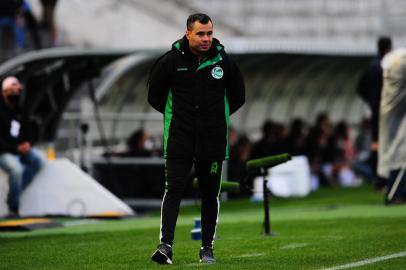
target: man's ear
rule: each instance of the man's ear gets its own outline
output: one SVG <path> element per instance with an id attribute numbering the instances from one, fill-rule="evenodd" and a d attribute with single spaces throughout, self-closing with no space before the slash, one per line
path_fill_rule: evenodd
<path id="1" fill-rule="evenodd" d="M 186 38 L 189 40 L 191 32 L 188 30 L 187 30 L 185 34 Z"/>

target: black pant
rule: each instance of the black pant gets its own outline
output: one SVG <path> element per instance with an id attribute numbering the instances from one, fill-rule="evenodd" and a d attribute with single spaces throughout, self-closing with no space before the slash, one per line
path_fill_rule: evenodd
<path id="1" fill-rule="evenodd" d="M 196 161 L 183 159 L 168 159 L 166 162 L 166 191 L 163 198 L 161 214 L 161 233 L 160 237 L 161 243 L 172 245 L 173 243 L 175 228 L 182 196 L 187 182 L 190 178 L 191 167 L 195 163 L 195 170 L 198 181 L 201 199 L 202 246 L 212 246 L 216 229 L 219 210 L 219 200 L 218 198 L 220 191 L 222 164 L 222 160 L 213 161 L 201 160 Z"/>
<path id="2" fill-rule="evenodd" d="M 402 201 L 406 200 L 406 173 L 404 173 L 396 190 L 391 201 L 388 200 L 388 196 L 399 174 L 401 173 L 402 169 L 399 169 L 395 170 L 391 170 L 389 176 L 389 178 L 387 182 L 387 186 L 386 199 L 388 203 L 399 200 Z"/>

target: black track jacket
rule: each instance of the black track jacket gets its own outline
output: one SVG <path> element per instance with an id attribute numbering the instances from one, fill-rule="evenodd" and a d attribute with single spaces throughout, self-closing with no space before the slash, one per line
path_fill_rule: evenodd
<path id="1" fill-rule="evenodd" d="M 23 126 L 21 119 L 17 116 L 17 112 L 9 108 L 6 104 L 3 97 L 0 93 L 0 154 L 7 153 L 17 154 L 17 148 L 20 143 L 26 140 L 22 136 L 22 130 Z"/>
<path id="2" fill-rule="evenodd" d="M 212 45 L 205 58 L 199 62 L 197 57 L 190 52 L 188 41 L 185 36 L 172 45 L 172 49 L 161 57 L 151 71 L 149 82 L 148 100 L 152 107 L 164 114 L 164 158 L 191 158 L 212 160 L 227 159 L 229 155 L 228 142 L 228 135 L 229 117 L 243 105 L 245 100 L 245 88 L 243 78 L 237 66 L 227 55 L 219 41 L 213 38 Z"/>

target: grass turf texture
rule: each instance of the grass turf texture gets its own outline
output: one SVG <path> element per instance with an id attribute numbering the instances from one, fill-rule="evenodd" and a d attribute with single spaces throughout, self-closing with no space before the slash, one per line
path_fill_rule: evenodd
<path id="1" fill-rule="evenodd" d="M 182 208 L 177 228 L 174 249 L 174 266 L 158 266 L 149 259 L 158 242 L 159 212 L 154 213 L 147 217 L 124 220 L 95 221 L 91 223 L 60 228 L 38 230 L 31 232 L 0 232 L 0 269 L 160 269 L 164 267 L 192 269 L 198 267 L 207 267 L 211 269 L 321 269 L 406 251 L 406 205 L 386 207 L 382 203 L 382 195 L 373 192 L 370 186 L 352 189 L 322 189 L 305 198 L 297 199 L 282 199 L 272 198 L 271 203 L 271 229 L 278 234 L 272 237 L 261 236 L 263 213 L 262 204 L 255 204 L 246 200 L 225 202 L 222 205 L 215 246 L 216 264 L 207 266 L 198 264 L 199 241 L 192 241 L 190 232 L 193 226 L 193 218 L 198 216 L 199 210 L 195 207 L 186 207 Z M 351 269 L 406 269 L 406 256 L 357 267 Z"/>

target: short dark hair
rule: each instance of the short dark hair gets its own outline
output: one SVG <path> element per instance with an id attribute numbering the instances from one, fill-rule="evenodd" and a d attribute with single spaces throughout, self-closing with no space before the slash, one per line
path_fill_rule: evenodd
<path id="1" fill-rule="evenodd" d="M 193 14 L 188 17 L 186 25 L 188 30 L 192 29 L 194 23 L 197 21 L 203 24 L 207 24 L 208 22 L 212 22 L 211 18 L 207 15 L 202 13 L 195 13 L 197 14 Z"/>
<path id="2" fill-rule="evenodd" d="M 380 56 L 382 56 L 384 55 L 392 49 L 392 42 L 390 37 L 384 36 L 380 36 L 377 42 L 378 52 Z"/>

